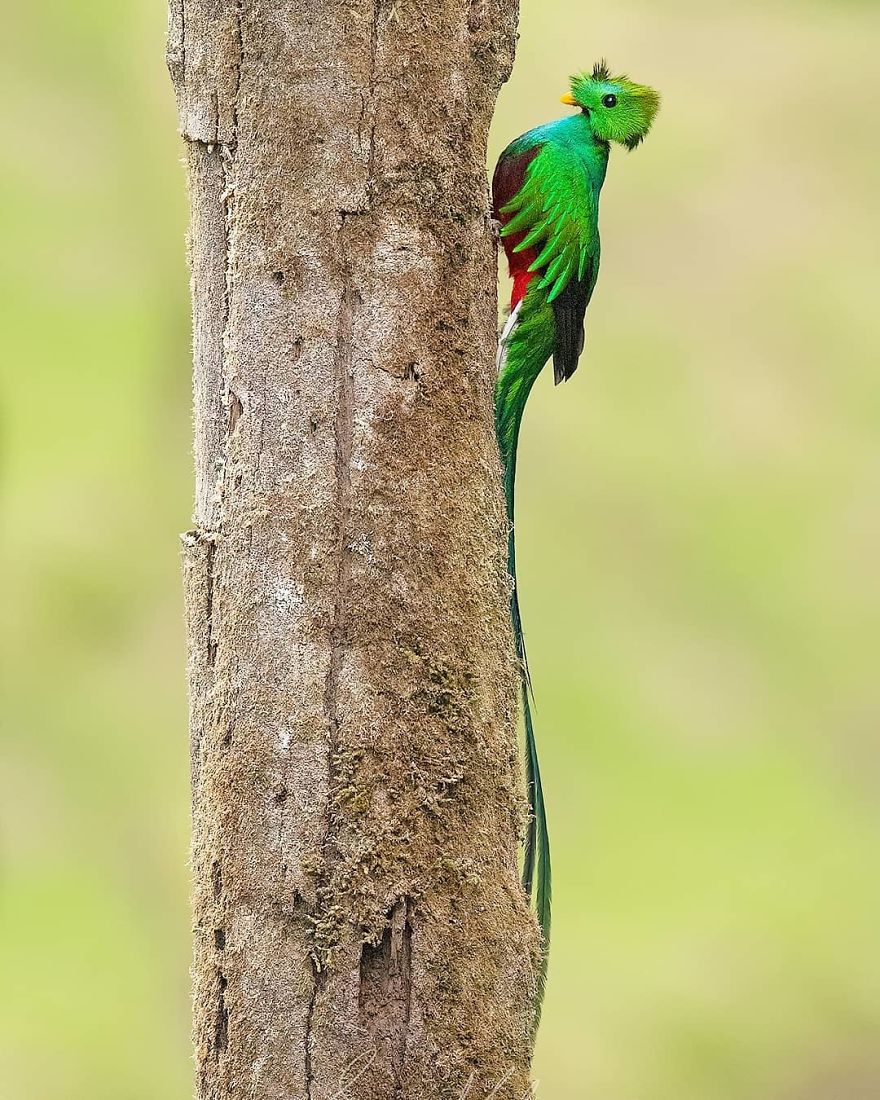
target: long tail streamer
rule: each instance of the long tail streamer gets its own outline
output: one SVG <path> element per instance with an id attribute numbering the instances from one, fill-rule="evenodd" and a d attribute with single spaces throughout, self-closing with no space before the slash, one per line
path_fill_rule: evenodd
<path id="1" fill-rule="evenodd" d="M 544 340 L 533 337 L 548 331 L 547 318 L 542 315 L 548 307 L 528 295 L 512 312 L 500 337 L 498 352 L 498 379 L 495 395 L 496 430 L 504 469 L 504 483 L 509 530 L 508 541 L 508 570 L 512 581 L 511 614 L 520 669 L 521 691 L 525 730 L 527 790 L 530 812 L 523 863 L 523 886 L 530 900 L 534 893 L 536 913 L 543 937 L 543 961 L 540 976 L 538 1016 L 546 978 L 551 922 L 551 866 L 548 827 L 532 715 L 532 695 L 517 588 L 514 521 L 516 458 L 520 426 L 531 387 L 552 352 Z"/>

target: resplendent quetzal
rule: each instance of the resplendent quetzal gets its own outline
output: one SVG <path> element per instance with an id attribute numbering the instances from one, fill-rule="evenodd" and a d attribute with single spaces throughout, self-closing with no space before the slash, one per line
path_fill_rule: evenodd
<path id="1" fill-rule="evenodd" d="M 544 975 L 550 934 L 551 879 L 548 831 L 529 698 L 530 687 L 516 585 L 514 523 L 515 470 L 518 436 L 525 406 L 534 381 L 552 356 L 556 384 L 572 376 L 584 345 L 584 318 L 597 278 L 599 263 L 598 201 L 607 170 L 610 142 L 616 141 L 633 150 L 646 135 L 659 108 L 659 96 L 653 89 L 634 83 L 624 76 L 611 77 L 605 62 L 599 62 L 591 72 L 571 78 L 571 94 L 561 97 L 564 103 L 579 108 L 578 113 L 538 127 L 515 139 L 502 153 L 493 176 L 493 213 L 498 222 L 513 281 L 511 312 L 499 342 L 495 407 L 496 429 L 502 462 L 509 525 L 508 566 L 512 581 L 511 610 L 521 673 L 525 727 L 528 796 L 531 813 L 524 856 L 523 885 L 530 899 L 536 882 L 536 909 L 544 940 Z"/>

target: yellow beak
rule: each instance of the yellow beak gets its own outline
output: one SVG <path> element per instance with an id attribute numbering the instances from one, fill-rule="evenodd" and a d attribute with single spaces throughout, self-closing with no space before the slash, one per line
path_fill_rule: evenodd
<path id="1" fill-rule="evenodd" d="M 577 100 L 570 94 L 566 94 L 561 97 L 560 102 L 567 105 L 573 106 L 577 106 L 578 104 Z"/>

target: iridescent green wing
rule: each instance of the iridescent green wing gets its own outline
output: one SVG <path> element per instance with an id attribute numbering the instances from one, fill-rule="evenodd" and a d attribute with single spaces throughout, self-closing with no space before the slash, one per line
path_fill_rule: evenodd
<path id="1" fill-rule="evenodd" d="M 572 278 L 583 280 L 597 246 L 597 201 L 590 179 L 580 158 L 562 142 L 546 142 L 528 166 L 522 186 L 512 200 L 503 207 L 502 213 L 511 216 L 501 231 L 503 236 L 526 234 L 514 247 L 516 253 L 533 247 L 538 252 L 528 270 L 543 273 L 539 287 L 549 290 L 547 301 L 552 302 L 561 294 Z"/>

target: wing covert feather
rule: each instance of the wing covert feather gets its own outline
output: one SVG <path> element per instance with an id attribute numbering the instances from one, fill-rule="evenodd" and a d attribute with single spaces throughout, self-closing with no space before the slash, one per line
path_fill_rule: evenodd
<path id="1" fill-rule="evenodd" d="M 513 250 L 519 252 L 532 247 L 538 253 L 528 270 L 542 273 L 540 287 L 548 290 L 548 301 L 552 302 L 561 294 L 572 278 L 582 280 L 589 267 L 595 246 L 596 200 L 589 177 L 578 157 L 564 145 L 547 141 L 528 165 L 522 186 L 501 211 L 510 218 L 502 228 L 502 236 L 526 233 Z"/>

